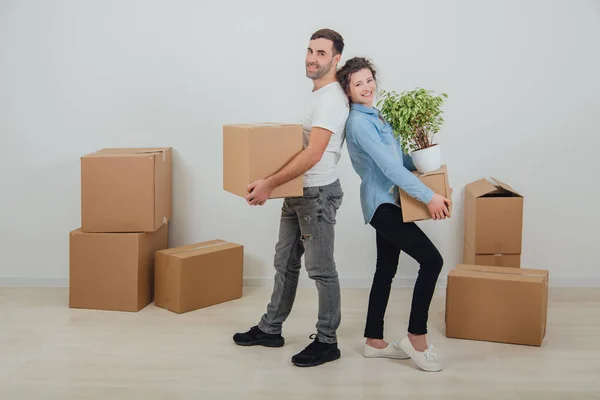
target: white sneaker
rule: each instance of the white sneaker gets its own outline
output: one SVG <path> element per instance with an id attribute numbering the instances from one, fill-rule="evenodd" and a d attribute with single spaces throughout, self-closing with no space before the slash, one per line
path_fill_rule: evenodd
<path id="1" fill-rule="evenodd" d="M 363 356 L 367 358 L 382 358 L 403 359 L 407 359 L 411 358 L 400 348 L 399 342 L 390 342 L 386 348 L 381 349 L 377 349 L 365 343 L 364 351 Z"/>
<path id="2" fill-rule="evenodd" d="M 437 355 L 433 351 L 434 349 L 432 344 L 424 352 L 420 352 L 414 349 L 408 337 L 404 337 L 400 342 L 400 346 L 403 351 L 413 359 L 413 360 L 422 370 L 430 372 L 436 372 L 442 370 L 442 365 L 438 363 L 438 359 Z"/>

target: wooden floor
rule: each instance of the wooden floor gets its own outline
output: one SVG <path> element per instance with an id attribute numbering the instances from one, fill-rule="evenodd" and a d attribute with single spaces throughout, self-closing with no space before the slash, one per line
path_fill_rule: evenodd
<path id="1" fill-rule="evenodd" d="M 317 304 L 314 289 L 300 289 L 294 310 L 284 328 L 286 346 L 278 349 L 236 347 L 231 340 L 232 334 L 255 323 L 263 311 L 270 294 L 269 289 L 247 289 L 242 299 L 186 314 L 177 315 L 150 305 L 139 313 L 126 313 L 68 309 L 68 290 L 53 288 L 0 288 L 0 400 L 41 399 L 47 400 L 82 399 L 237 399 L 494 399 L 600 399 L 600 289 L 551 289 L 546 340 L 541 348 L 449 339 L 444 338 L 443 309 L 443 290 L 438 290 L 430 314 L 430 341 L 438 348 L 445 370 L 438 373 L 426 373 L 416 369 L 413 362 L 362 358 L 364 315 L 369 291 L 362 289 L 343 290 L 343 317 L 339 335 L 342 359 L 319 367 L 302 369 L 289 364 L 291 356 L 308 344 L 314 329 Z M 386 339 L 398 340 L 406 330 L 411 290 L 394 289 L 386 321 Z"/>

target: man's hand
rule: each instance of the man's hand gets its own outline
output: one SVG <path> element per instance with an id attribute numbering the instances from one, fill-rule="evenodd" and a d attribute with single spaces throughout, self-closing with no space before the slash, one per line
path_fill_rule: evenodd
<path id="1" fill-rule="evenodd" d="M 248 187 L 248 193 L 246 196 L 247 203 L 251 205 L 263 205 L 268 199 L 274 189 L 302 175 L 319 162 L 329 142 L 332 132 L 323 128 L 313 127 L 310 134 L 308 146 L 293 158 L 290 162 L 277 172 L 266 179 L 261 179 L 251 183 Z"/>
<path id="2" fill-rule="evenodd" d="M 269 179 L 260 179 L 247 186 L 248 194 L 245 196 L 247 203 L 253 206 L 257 205 L 262 206 L 267 201 L 271 194 L 274 189 L 271 184 L 272 181 Z"/>
<path id="3" fill-rule="evenodd" d="M 448 199 L 438 194 L 434 194 L 433 198 L 431 200 L 427 205 L 433 219 L 436 220 L 440 219 L 444 219 L 450 215 L 448 207 L 450 206 L 451 201 Z"/>

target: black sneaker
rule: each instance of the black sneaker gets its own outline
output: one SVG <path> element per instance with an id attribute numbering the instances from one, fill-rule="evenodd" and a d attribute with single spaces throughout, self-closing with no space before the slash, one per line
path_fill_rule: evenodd
<path id="1" fill-rule="evenodd" d="M 284 344 L 284 338 L 279 334 L 268 334 L 261 331 L 257 326 L 253 326 L 248 332 L 242 333 L 236 333 L 233 337 L 234 342 L 238 345 L 243 346 L 248 346 L 261 345 L 267 347 L 282 347 Z"/>
<path id="2" fill-rule="evenodd" d="M 301 367 L 308 367 L 320 365 L 327 362 L 336 360 L 340 358 L 341 354 L 336 343 L 329 344 L 318 341 L 316 334 L 312 334 L 309 338 L 315 340 L 310 344 L 301 352 L 293 356 L 291 360 L 294 365 Z"/>

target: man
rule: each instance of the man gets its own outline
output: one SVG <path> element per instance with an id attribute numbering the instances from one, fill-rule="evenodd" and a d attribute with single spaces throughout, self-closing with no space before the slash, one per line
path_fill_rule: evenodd
<path id="1" fill-rule="evenodd" d="M 244 346 L 260 345 L 268 347 L 283 347 L 282 325 L 291 311 L 295 297 L 301 265 L 301 257 L 305 255 L 305 265 L 309 277 L 315 281 L 319 299 L 317 334 L 309 337 L 315 340 L 302 351 L 292 357 L 292 363 L 298 366 L 314 366 L 341 358 L 336 333 L 341 320 L 340 291 L 338 276 L 334 260 L 334 229 L 336 214 L 342 202 L 343 194 L 337 175 L 337 166 L 345 136 L 345 126 L 349 111 L 348 100 L 336 78 L 336 72 L 344 47 L 343 37 L 331 29 L 321 29 L 311 36 L 305 60 L 307 77 L 313 80 L 314 87 L 303 119 L 304 149 L 282 169 L 270 177 L 251 183 L 248 188 L 247 201 L 250 205 L 263 205 L 269 197 L 273 189 L 303 174 L 304 196 L 284 199 L 280 221 L 279 239 L 276 245 L 274 263 L 276 272 L 273 292 L 266 311 L 257 326 L 252 327 L 248 332 L 235 334 L 233 339 L 236 344 Z"/>

